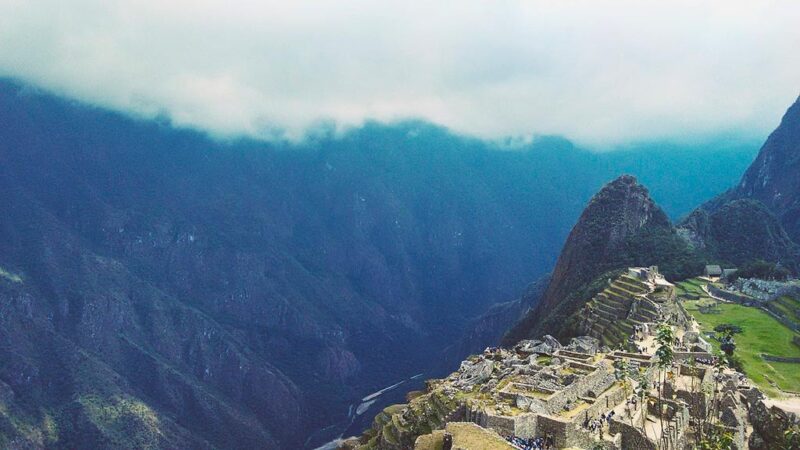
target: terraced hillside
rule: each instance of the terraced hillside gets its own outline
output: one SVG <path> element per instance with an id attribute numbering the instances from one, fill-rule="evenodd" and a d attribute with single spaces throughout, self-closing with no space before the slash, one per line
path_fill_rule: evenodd
<path id="1" fill-rule="evenodd" d="M 454 397 L 433 386 L 429 386 L 429 392 L 412 400 L 407 404 L 393 405 L 386 408 L 376 416 L 371 429 L 366 431 L 365 435 L 368 439 L 365 445 L 359 446 L 359 450 L 390 449 L 398 450 L 412 448 L 418 436 L 428 434 L 435 430 L 444 428 L 447 423 L 459 419 L 463 412 L 460 402 Z"/>
<path id="2" fill-rule="evenodd" d="M 613 348 L 624 344 L 628 336 L 633 334 L 635 326 L 657 321 L 661 308 L 656 299 L 656 286 L 630 274 L 626 273 L 611 281 L 605 289 L 594 296 L 579 313 L 579 328 L 582 333 L 598 338 L 602 344 Z"/>
<path id="3" fill-rule="evenodd" d="M 773 300 L 766 305 L 766 308 L 776 314 L 788 321 L 787 325 L 793 325 L 796 327 L 800 328 L 800 300 L 789 296 L 784 295 Z"/>

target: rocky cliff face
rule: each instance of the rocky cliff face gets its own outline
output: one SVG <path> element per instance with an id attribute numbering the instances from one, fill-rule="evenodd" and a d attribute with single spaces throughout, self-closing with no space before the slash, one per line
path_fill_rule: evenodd
<path id="1" fill-rule="evenodd" d="M 757 260 L 777 262 L 797 272 L 800 260 L 796 243 L 800 235 L 800 99 L 785 114 L 779 126 L 769 137 L 739 183 L 731 190 L 709 201 L 687 216 L 679 225 L 679 231 L 692 245 L 706 254 L 709 260 L 742 266 Z"/>
<path id="2" fill-rule="evenodd" d="M 679 238 L 666 215 L 651 199 L 646 188 L 638 183 L 633 176 L 623 175 L 605 186 L 592 198 L 568 237 L 546 290 L 539 304 L 504 337 L 504 344 L 509 345 L 527 337 L 548 334 L 564 337 L 570 335 L 569 319 L 594 292 L 597 279 L 628 266 L 645 265 L 660 265 L 665 274 L 677 277 L 700 268 L 701 263 L 690 248 Z"/>
<path id="3" fill-rule="evenodd" d="M 774 213 L 793 240 L 800 241 L 800 98 L 787 111 L 778 127 L 768 138 L 756 159 L 733 190 L 733 197 L 754 199 L 763 203 Z"/>

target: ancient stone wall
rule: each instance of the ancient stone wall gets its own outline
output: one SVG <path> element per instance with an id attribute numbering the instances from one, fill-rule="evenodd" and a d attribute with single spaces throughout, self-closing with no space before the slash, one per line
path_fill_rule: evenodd
<path id="1" fill-rule="evenodd" d="M 621 434 L 621 448 L 624 449 L 651 450 L 656 450 L 657 448 L 656 443 L 649 439 L 636 427 L 622 421 L 620 417 L 611 422 L 609 429 L 612 434 Z"/>
<path id="2" fill-rule="evenodd" d="M 800 364 L 800 357 L 785 357 L 766 354 L 761 353 L 761 358 L 766 361 L 779 362 L 789 363 Z"/>
<path id="3" fill-rule="evenodd" d="M 714 358 L 713 354 L 706 352 L 674 352 L 674 362 L 684 362 L 688 361 L 692 358 L 699 359 L 703 359 L 710 360 Z"/>
<path id="4" fill-rule="evenodd" d="M 614 374 L 608 371 L 606 367 L 601 365 L 594 371 L 584 376 L 580 377 L 571 384 L 567 386 L 547 400 L 546 411 L 552 415 L 557 415 L 564 411 L 565 406 L 570 403 L 573 403 L 590 392 L 597 396 L 601 395 L 610 386 L 614 383 L 615 379 Z"/>
<path id="5" fill-rule="evenodd" d="M 751 306 L 749 305 L 760 304 L 764 300 L 751 297 L 725 290 L 720 289 L 708 283 L 707 287 L 708 291 L 714 296 L 721 298 L 728 301 L 741 304 Z"/>
<path id="6" fill-rule="evenodd" d="M 568 447 L 567 442 L 571 428 L 569 422 L 546 416 L 540 416 L 538 420 L 537 429 L 538 436 L 549 436 L 553 438 L 557 448 L 563 448 Z"/>

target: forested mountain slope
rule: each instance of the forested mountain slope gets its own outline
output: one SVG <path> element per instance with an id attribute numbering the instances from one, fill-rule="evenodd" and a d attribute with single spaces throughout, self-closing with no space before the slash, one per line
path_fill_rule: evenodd
<path id="1" fill-rule="evenodd" d="M 455 135 L 426 123 L 372 124 L 338 135 L 321 132 L 300 144 L 214 140 L 199 132 L 172 128 L 168 122 L 136 120 L 5 81 L 0 84 L 0 400 L 0 437 L 6 442 L 63 447 L 125 446 L 172 448 L 299 448 L 310 432 L 344 419 L 350 402 L 391 383 L 435 366 L 445 348 L 464 332 L 466 324 L 494 304 L 516 298 L 529 281 L 549 272 L 569 229 L 589 196 L 615 173 L 630 167 L 642 178 L 663 180 L 665 156 L 676 149 L 599 154 L 579 150 L 560 138 L 541 139 L 515 150 Z M 721 192 L 729 175 L 723 170 L 697 177 L 700 167 L 689 158 L 669 168 L 687 181 L 673 192 L 659 191 L 673 206 L 673 216 L 689 210 L 696 192 Z M 748 149 L 719 152 L 716 156 L 743 165 L 750 155 Z"/>

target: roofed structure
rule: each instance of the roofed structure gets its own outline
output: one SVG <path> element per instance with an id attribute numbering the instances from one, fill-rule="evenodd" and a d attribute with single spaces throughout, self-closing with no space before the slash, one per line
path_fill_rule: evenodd
<path id="1" fill-rule="evenodd" d="M 707 265 L 705 266 L 704 275 L 707 277 L 714 277 L 714 278 L 722 276 L 722 270 L 721 266 L 717 265 Z"/>

